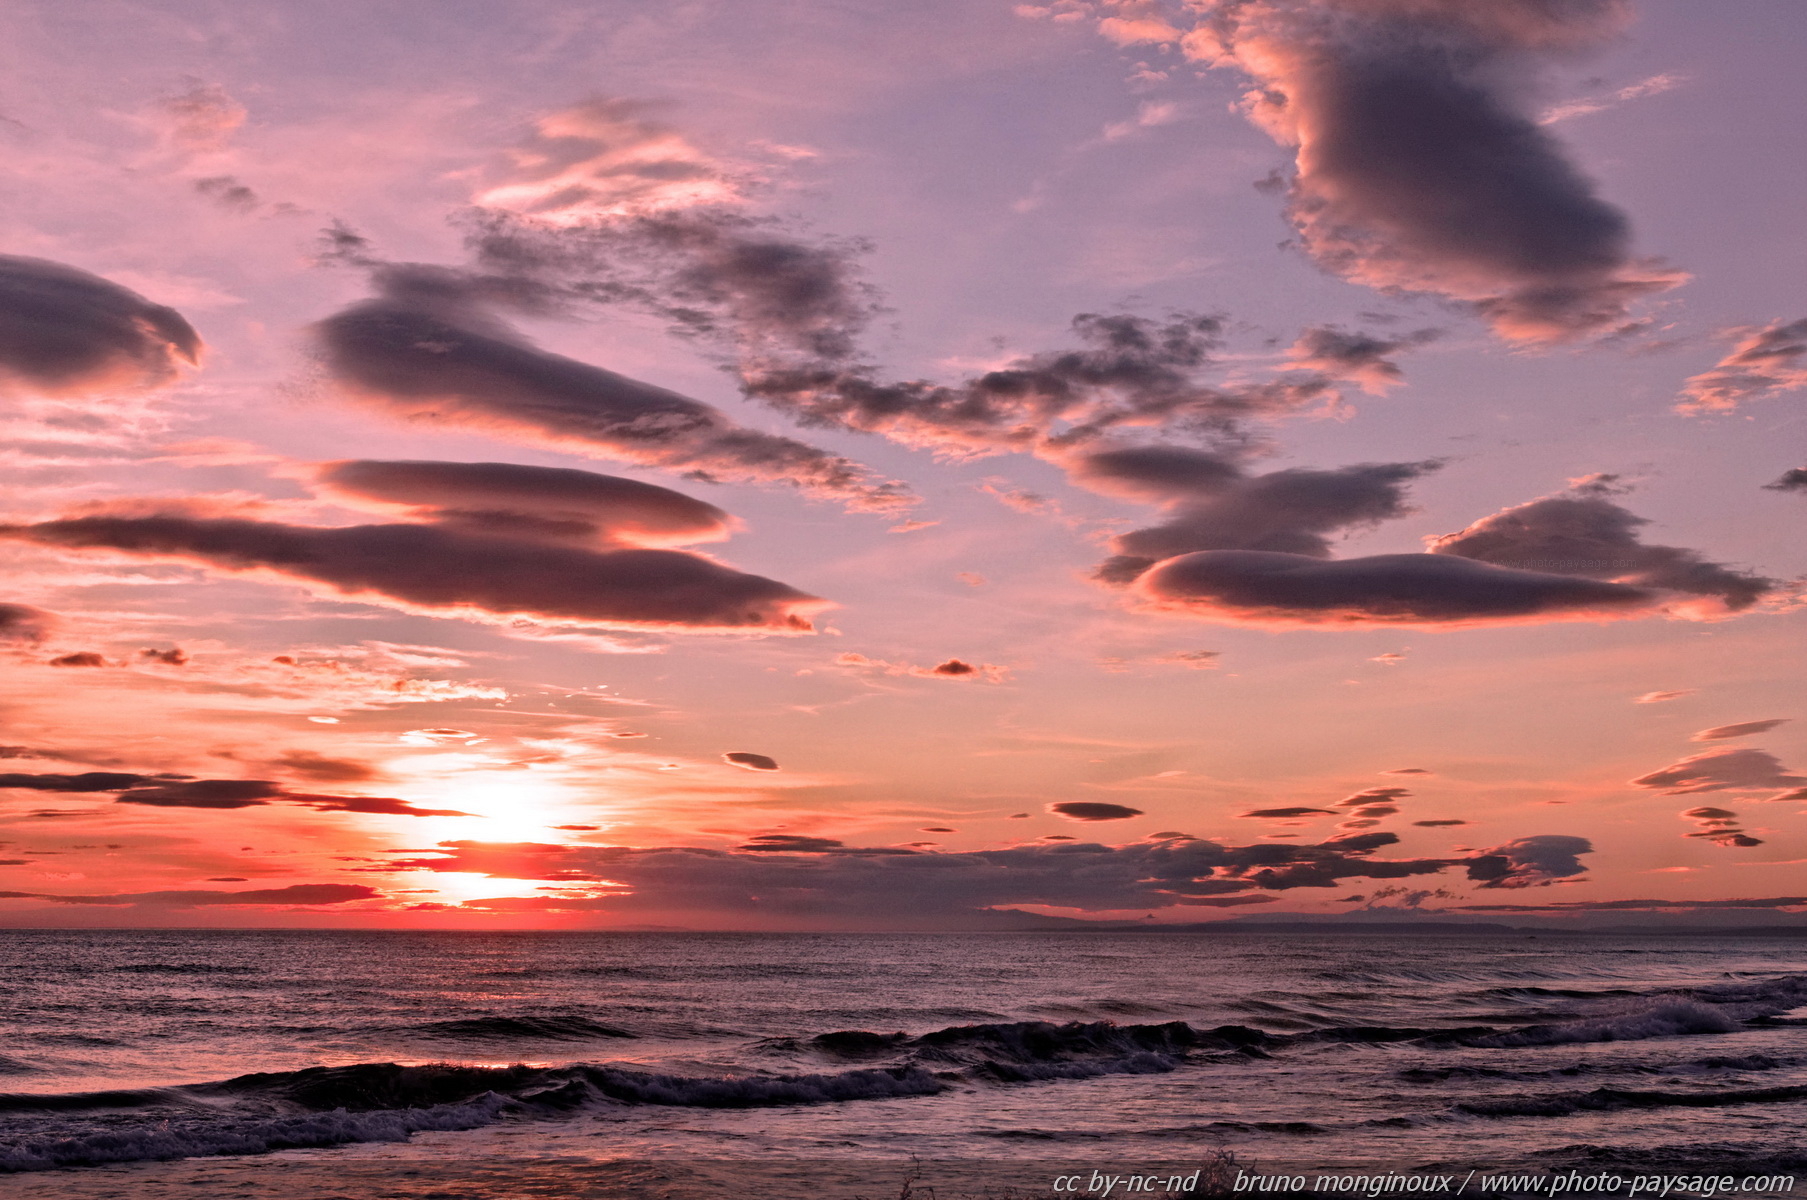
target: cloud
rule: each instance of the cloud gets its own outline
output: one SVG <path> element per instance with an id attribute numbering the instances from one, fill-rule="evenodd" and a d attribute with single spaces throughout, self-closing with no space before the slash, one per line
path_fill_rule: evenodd
<path id="1" fill-rule="evenodd" d="M 504 177 L 474 197 L 477 204 L 563 225 L 575 225 L 604 217 L 736 200 L 739 189 L 730 172 L 674 129 L 649 117 L 649 106 L 631 100 L 601 97 L 538 118 L 533 135 L 511 151 Z"/>
<path id="2" fill-rule="evenodd" d="M 711 406 L 594 366 L 538 349 L 495 314 L 502 307 L 544 312 L 552 302 L 545 288 L 520 278 L 486 277 L 420 265 L 381 265 L 371 271 L 378 294 L 318 323 L 313 330 L 327 373 L 351 397 L 401 417 L 456 424 L 571 451 L 683 471 L 699 478 L 788 484 L 866 510 L 889 511 L 912 502 L 902 485 L 880 479 L 859 464 L 788 438 L 742 427 Z"/>
<path id="3" fill-rule="evenodd" d="M 203 564 L 217 570 L 270 575 L 289 581 L 323 585 L 336 593 L 413 610 L 452 615 L 485 614 L 581 621 L 621 628 L 802 632 L 811 629 L 807 616 L 825 603 L 776 581 L 737 571 L 698 555 L 664 549 L 591 550 L 547 542 L 472 533 L 453 526 L 398 524 L 327 528 L 170 512 L 136 516 L 81 516 L 29 525 L 0 525 L 0 537 L 67 549 L 108 551 L 126 555 Z"/>
<path id="4" fill-rule="evenodd" d="M 1693 550 L 1642 544 L 1638 529 L 1650 523 L 1607 499 L 1601 482 L 1588 481 L 1573 489 L 1502 510 L 1457 532 L 1430 540 L 1430 553 L 1456 556 L 1518 570 L 1548 572 L 1708 598 L 1716 603 L 1682 607 L 1700 613 L 1740 611 L 1750 607 L 1776 586 L 1773 581 L 1711 562 Z"/>
<path id="5" fill-rule="evenodd" d="M 28 605 L 0 602 L 0 643 L 10 642 L 36 644 L 42 642 L 57 625 L 56 615 Z"/>
<path id="6" fill-rule="evenodd" d="M 1390 339 L 1362 332 L 1349 332 L 1333 326 L 1307 327 L 1288 350 L 1288 357 L 1299 367 L 1317 371 L 1332 379 L 1353 381 L 1369 394 L 1381 394 L 1404 380 L 1403 372 L 1389 356 L 1425 344 L 1439 336 L 1438 330 L 1428 329 Z"/>
<path id="7" fill-rule="evenodd" d="M 1807 467 L 1790 469 L 1775 481 L 1764 486 L 1767 490 L 1790 491 L 1807 491 Z"/>
<path id="8" fill-rule="evenodd" d="M 198 179 L 193 182 L 194 190 L 227 210 L 247 214 L 259 207 L 260 201 L 255 190 L 244 184 L 231 174 Z"/>
<path id="9" fill-rule="evenodd" d="M 661 486 L 586 471 L 502 463 L 351 460 L 324 464 L 314 478 L 323 490 L 341 502 L 474 533 L 560 542 L 599 548 L 655 548 L 724 540 L 736 526 L 733 518 L 715 506 Z"/>
<path id="10" fill-rule="evenodd" d="M 1692 735 L 1690 741 L 1703 742 L 1732 739 L 1768 731 L 1788 722 L 1786 718 L 1752 721 L 1715 727 L 1699 731 Z"/>
<path id="11" fill-rule="evenodd" d="M 88 651 L 81 651 L 62 655 L 49 660 L 49 666 L 68 668 L 99 668 L 111 665 L 100 653 Z"/>
<path id="12" fill-rule="evenodd" d="M 224 149 L 231 137 L 244 123 L 248 115 L 247 109 L 217 84 L 197 83 L 186 92 L 164 100 L 160 106 L 170 140 L 181 149 L 191 152 L 211 152 Z"/>
<path id="13" fill-rule="evenodd" d="M 1298 148 L 1287 211 L 1305 251 L 1330 272 L 1374 288 L 1428 293 L 1467 303 L 1510 340 L 1535 343 L 1557 342 L 1611 330 L 1625 321 L 1632 301 L 1676 285 L 1683 276 L 1632 256 L 1627 218 L 1601 199 L 1529 105 L 1541 62 L 1603 44 L 1623 27 L 1630 11 L 1621 0 L 1589 0 L 1563 5 L 1517 0 L 1477 5 L 1455 0 L 1245 0 L 1210 6 L 1182 43 L 1190 58 L 1240 70 L 1255 82 L 1244 103 L 1250 118 L 1281 143 Z"/>
<path id="14" fill-rule="evenodd" d="M 67 905 L 96 906 L 135 906 L 169 908 L 185 908 L 236 905 L 326 905 L 378 898 L 380 894 L 370 886 L 339 884 L 298 884 L 279 888 L 238 891 L 197 890 L 89 895 L 62 895 L 20 892 L 0 892 L 0 899 L 39 899 Z"/>
<path id="15" fill-rule="evenodd" d="M 0 255 L 0 392 L 21 389 L 51 395 L 80 395 L 155 387 L 173 381 L 180 365 L 196 365 L 203 345 L 197 333 L 175 309 L 155 304 L 119 285 L 77 268 L 41 259 Z"/>
<path id="16" fill-rule="evenodd" d="M 1646 693 L 1634 698 L 1633 702 L 1641 704 L 1663 703 L 1695 694 L 1695 689 L 1681 689 L 1683 690 L 1657 691 Z"/>
<path id="17" fill-rule="evenodd" d="M 1299 372 L 1265 381 L 1220 385 L 1205 381 L 1225 323 L 1218 317 L 1182 313 L 1164 321 L 1130 315 L 1085 313 L 1071 322 L 1079 348 L 1026 354 L 958 384 L 881 380 L 870 367 L 824 359 L 750 364 L 742 369 L 747 393 L 803 420 L 880 433 L 900 443 L 956 456 L 1040 450 L 1057 459 L 1065 446 L 1080 444 L 1122 427 L 1164 427 L 1231 434 L 1247 420 L 1292 414 L 1331 396 L 1334 382 L 1318 372 Z"/>
<path id="18" fill-rule="evenodd" d="M 543 906 L 590 910 L 698 914 L 693 919 L 772 925 L 810 920 L 901 927 L 969 924 L 987 909 L 1029 904 L 1102 911 L 1219 905 L 1223 898 L 1309 887 L 1333 887 L 1346 878 L 1407 878 L 1465 865 L 1469 859 L 1388 860 L 1373 857 L 1375 851 L 1398 841 L 1392 833 L 1376 832 L 1311 844 L 1226 845 L 1199 839 L 1144 841 L 1117 847 L 1074 841 L 1043 841 L 1000 849 L 957 852 L 893 847 L 847 847 L 834 838 L 783 834 L 762 835 L 736 851 L 674 846 L 648 848 L 447 842 L 431 855 L 396 859 L 392 868 L 473 873 L 508 879 L 592 879 L 598 890 Z"/>
<path id="19" fill-rule="evenodd" d="M 1514 905 L 1508 904 L 1459 906 L 1467 911 L 1510 912 L 1620 911 L 1637 910 L 1789 909 L 1807 906 L 1807 897 L 1778 897 L 1769 898 L 1706 900 L 1641 899 L 1567 902 L 1539 905 Z"/>
<path id="20" fill-rule="evenodd" d="M 984 663 L 974 664 L 958 658 L 950 658 L 932 666 L 926 666 L 875 659 L 852 651 L 836 655 L 835 664 L 861 673 L 952 680 L 974 680 L 990 683 L 1001 683 L 1008 674 L 1008 668 L 995 664 Z"/>
<path id="21" fill-rule="evenodd" d="M 176 775 L 148 775 L 124 772 L 89 772 L 72 774 L 0 773 L 0 788 L 75 794 L 114 793 L 116 803 L 172 808 L 232 810 L 278 803 L 291 803 L 321 811 L 368 813 L 429 817 L 466 817 L 472 814 L 456 810 L 418 808 L 407 801 L 389 797 L 326 795 L 291 791 L 280 784 L 265 780 L 205 780 Z"/>
<path id="22" fill-rule="evenodd" d="M 1708 840 L 1719 846 L 1747 848 L 1765 844 L 1762 840 L 1750 836 L 1742 829 L 1737 826 L 1736 813 L 1730 810 L 1708 806 L 1702 806 L 1683 811 L 1680 816 L 1695 823 L 1697 831 L 1683 835 L 1689 838 Z"/>
<path id="23" fill-rule="evenodd" d="M 1724 749 L 1709 751 L 1687 757 L 1662 769 L 1630 780 L 1631 786 L 1662 791 L 1666 795 L 1682 795 L 1731 790 L 1754 790 L 1807 784 L 1807 777 L 1788 773 L 1776 757 L 1764 751 L 1753 749 Z"/>
<path id="24" fill-rule="evenodd" d="M 1516 839 L 1501 846 L 1480 851 L 1479 856 L 1467 863 L 1467 876 L 1485 888 L 1520 888 L 1549 885 L 1553 880 L 1581 875 L 1586 869 L 1577 856 L 1593 852 L 1588 839 L 1561 835 L 1536 835 Z"/>
<path id="25" fill-rule="evenodd" d="M 1143 810 L 1113 803 L 1101 802 L 1070 801 L 1053 803 L 1047 806 L 1048 811 L 1075 821 L 1090 822 L 1121 820 L 1144 815 Z"/>
<path id="26" fill-rule="evenodd" d="M 1051 448 L 1056 437 L 1070 444 L 1126 424 L 1223 431 L 1250 417 L 1288 414 L 1330 396 L 1335 381 L 1318 371 L 1294 371 L 1273 380 L 1222 386 L 1207 382 L 1226 322 L 1218 316 L 1182 312 L 1160 319 L 1123 314 L 1081 313 L 1070 322 L 1078 347 L 1024 354 L 958 383 L 889 379 L 862 351 L 863 335 L 882 308 L 858 270 L 863 244 L 803 239 L 776 225 L 719 205 L 600 219 L 574 229 L 491 211 L 476 221 L 469 237 L 479 265 L 493 277 L 525 281 L 580 303 L 624 304 L 663 317 L 681 334 L 703 340 L 726 353 L 745 393 L 803 422 L 881 434 L 900 443 L 959 457 Z"/>
<path id="27" fill-rule="evenodd" d="M 1454 627 L 1562 620 L 1601 620 L 1655 612 L 1658 595 L 1639 588 L 1560 575 L 1498 567 L 1466 559 L 1426 554 L 1399 554 L 1332 560 L 1297 554 L 1254 551 L 1204 551 L 1164 560 L 1138 577 L 1131 590 L 1153 608 L 1230 623 L 1347 627 L 1424 625 Z"/>
<path id="28" fill-rule="evenodd" d="M 1432 542 L 1427 555 L 1384 555 L 1333 561 L 1331 535 L 1407 515 L 1405 487 L 1440 465 L 1435 462 L 1363 464 L 1329 470 L 1291 469 L 1250 477 L 1231 453 L 1171 445 L 1146 445 L 1071 453 L 1063 460 L 1076 482 L 1104 493 L 1160 503 L 1165 522 L 1117 536 L 1095 576 L 1106 583 L 1126 584 L 1151 607 L 1223 621 L 1267 625 L 1469 625 L 1647 615 L 1662 611 L 1699 616 L 1747 609 L 1774 586 L 1772 581 L 1708 562 L 1694 551 L 1639 543 L 1636 529 L 1647 522 L 1609 501 L 1614 477 L 1588 477 L 1567 492 L 1511 508 Z M 1456 566 L 1433 556 L 1456 556 L 1475 564 Z"/>
<path id="29" fill-rule="evenodd" d="M 780 765 L 773 759 L 764 755 L 748 752 L 729 752 L 722 755 L 724 761 L 750 770 L 761 771 L 777 771 Z"/>
<path id="30" fill-rule="evenodd" d="M 1807 318 L 1793 321 L 1776 321 L 1759 329 L 1741 329 L 1732 350 L 1708 371 L 1688 379 L 1678 397 L 1677 411 L 1691 414 L 1732 412 L 1747 401 L 1767 399 L 1782 392 L 1807 387 Z"/>
<path id="31" fill-rule="evenodd" d="M 1236 814 L 1237 818 L 1268 819 L 1293 818 L 1311 815 L 1335 815 L 1335 810 L 1295 806 L 1252 810 Z"/>
<path id="32" fill-rule="evenodd" d="M 1198 551 L 1247 550 L 1325 558 L 1331 553 L 1330 535 L 1406 515 L 1405 485 L 1438 467 L 1430 462 L 1357 465 L 1330 470 L 1291 469 L 1250 477 L 1227 455 L 1179 446 L 1153 445 L 1104 450 L 1075 456 L 1068 463 L 1075 482 L 1102 492 L 1161 503 L 1166 522 L 1120 535 L 1111 542 L 1115 554 L 1098 569 L 1100 580 L 1125 584 L 1160 560 Z"/>
<path id="33" fill-rule="evenodd" d="M 1468 824 L 1467 820 L 1455 819 L 1431 819 L 1415 821 L 1410 824 L 1420 827 L 1443 827 L 1462 826 Z"/>

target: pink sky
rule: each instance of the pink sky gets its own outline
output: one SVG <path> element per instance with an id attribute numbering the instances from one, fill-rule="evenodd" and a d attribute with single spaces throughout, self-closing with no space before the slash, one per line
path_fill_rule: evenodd
<path id="1" fill-rule="evenodd" d="M 1799 5 L 1417 0 L 1066 0 L 895 7 L 519 2 L 421 12 L 403 5 L 158 3 L 9 8 L 0 89 L 0 427 L 12 482 L 0 520 L 0 924 L 985 929 L 1030 914 L 1173 922 L 1386 908 L 1772 919 L 1807 908 L 1807 750 L 1801 718 L 1807 244 L 1795 212 L 1803 180 Z"/>

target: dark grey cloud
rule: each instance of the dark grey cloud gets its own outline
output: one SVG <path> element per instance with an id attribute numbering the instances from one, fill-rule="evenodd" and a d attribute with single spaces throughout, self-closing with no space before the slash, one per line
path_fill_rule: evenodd
<path id="1" fill-rule="evenodd" d="M 1332 379 L 1353 381 L 1370 393 L 1380 393 L 1404 380 L 1404 375 L 1392 356 L 1437 339 L 1440 331 L 1427 329 L 1393 338 L 1387 338 L 1363 332 L 1350 332 L 1334 326 L 1317 326 L 1304 329 L 1288 351 L 1289 358 L 1299 367 L 1316 371 Z"/>
<path id="2" fill-rule="evenodd" d="M 1678 398 L 1678 409 L 1687 413 L 1731 412 L 1747 401 L 1765 399 L 1781 392 L 1807 386 L 1807 318 L 1791 321 L 1776 321 L 1759 329 L 1743 329 L 1732 350 L 1708 371 L 1688 379 Z"/>
<path id="3" fill-rule="evenodd" d="M 1469 304 L 1505 337 L 1547 343 L 1608 331 L 1625 323 L 1630 302 L 1678 283 L 1680 276 L 1633 257 L 1625 214 L 1603 200 L 1534 111 L 1535 82 L 1545 61 L 1608 41 L 1623 25 L 1629 9 L 1621 0 L 1491 0 L 1233 0 L 1211 6 L 1186 46 L 1216 66 L 1237 66 L 1256 80 L 1248 112 L 1257 123 L 1298 152 L 1287 209 L 1305 251 L 1330 272 L 1371 287 L 1435 294 Z"/>
<path id="4" fill-rule="evenodd" d="M 1247 421 L 1294 413 L 1330 395 L 1334 382 L 1320 373 L 1300 371 L 1246 384 L 1222 385 L 1208 382 L 1224 323 L 1222 317 L 1182 314 L 1161 320 L 1131 315 L 1086 313 L 1072 319 L 1077 348 L 1024 354 L 1006 365 L 956 384 L 886 380 L 871 367 L 830 362 L 757 364 L 742 369 L 745 391 L 802 420 L 878 433 L 906 445 L 966 456 L 1008 450 L 1039 451 L 1057 458 L 1064 446 L 1083 444 L 1121 427 L 1156 427 L 1206 436 L 1240 439 Z"/>
<path id="5" fill-rule="evenodd" d="M 0 899 L 35 899 L 76 906 L 135 906 L 165 908 L 185 908 L 239 905 L 325 905 L 379 898 L 380 893 L 367 885 L 329 884 L 299 884 L 278 888 L 237 891 L 197 890 L 81 895 L 66 895 L 20 892 L 0 892 Z"/>
<path id="6" fill-rule="evenodd" d="M 1730 848 L 1748 848 L 1765 844 L 1762 840 L 1751 836 L 1738 826 L 1737 814 L 1731 810 L 1710 806 L 1702 806 L 1682 811 L 1680 815 L 1696 824 L 1696 831 L 1682 835 L 1688 838 L 1706 840 L 1718 845 Z"/>
<path id="7" fill-rule="evenodd" d="M 1103 802 L 1070 801 L 1053 803 L 1046 807 L 1049 812 L 1077 821 L 1091 822 L 1127 819 L 1143 815 L 1143 810 L 1113 803 Z"/>
<path id="8" fill-rule="evenodd" d="M 958 852 L 892 847 L 849 847 L 830 837 L 765 834 L 735 852 L 684 846 L 644 848 L 448 842 L 431 854 L 395 859 L 396 869 L 479 873 L 497 878 L 611 881 L 632 891 L 572 899 L 570 907 L 629 912 L 686 910 L 708 918 L 857 920 L 896 927 L 953 923 L 985 915 L 982 910 L 1017 905 L 1045 905 L 1093 911 L 1221 905 L 1222 899 L 1306 887 L 1336 887 L 1343 878 L 1401 879 L 1477 864 L 1488 879 L 1531 878 L 1536 871 L 1560 868 L 1557 850 L 1540 851 L 1534 838 L 1480 857 L 1396 860 L 1376 858 L 1375 851 L 1398 842 L 1391 833 L 1373 832 L 1313 844 L 1281 843 L 1235 846 L 1205 840 L 1174 838 L 1113 847 L 1094 843 L 1046 840 L 1002 849 Z M 1556 839 L 1570 845 L 1571 857 L 1587 848 L 1579 839 Z"/>
<path id="9" fill-rule="evenodd" d="M 782 583 L 731 569 L 699 555 L 660 549 L 591 550 L 552 543 L 472 533 L 445 526 L 400 524 L 321 528 L 226 517 L 214 518 L 174 513 L 148 516 L 92 516 L 0 527 L 0 537 L 69 549 L 95 550 L 203 564 L 223 571 L 269 573 L 290 580 L 324 585 L 344 595 L 442 613 L 477 612 L 590 622 L 618 627 L 804 631 L 811 627 L 805 615 L 823 603 Z"/>
<path id="10" fill-rule="evenodd" d="M 1790 787 L 1807 783 L 1807 777 L 1790 773 L 1775 756 L 1764 751 L 1746 748 L 1713 750 L 1690 756 L 1666 767 L 1631 780 L 1631 786 L 1661 791 L 1670 796 L 1733 790 L 1750 790 Z"/>
<path id="11" fill-rule="evenodd" d="M 1690 741 L 1705 742 L 1732 739 L 1768 731 L 1788 722 L 1787 718 L 1743 722 L 1714 727 L 1699 731 L 1691 736 Z"/>
<path id="12" fill-rule="evenodd" d="M 1807 906 L 1807 897 L 1778 897 L 1770 898 L 1708 900 L 1641 899 L 1564 902 L 1540 905 L 1506 904 L 1459 906 L 1467 911 L 1510 912 L 1624 911 L 1647 910 L 1789 909 Z"/>
<path id="13" fill-rule="evenodd" d="M 1431 543 L 1430 553 L 1457 556 L 1519 570 L 1548 572 L 1709 598 L 1715 610 L 1736 612 L 1750 607 L 1774 588 L 1774 581 L 1709 561 L 1693 550 L 1641 543 L 1638 530 L 1649 522 L 1607 499 L 1602 485 L 1590 488 L 1586 486 L 1505 509 Z"/>
<path id="14" fill-rule="evenodd" d="M 1438 468 L 1435 462 L 1364 464 L 1329 470 L 1290 469 L 1249 477 L 1234 459 L 1221 453 L 1176 446 L 1151 445 L 1082 453 L 1068 460 L 1075 482 L 1102 491 L 1161 503 L 1165 522 L 1117 536 L 1111 544 L 1115 554 L 1098 569 L 1101 580 L 1126 584 L 1158 561 L 1202 550 L 1246 550 L 1325 558 L 1331 554 L 1331 534 L 1367 527 L 1409 513 L 1404 490 L 1410 482 Z"/>
<path id="15" fill-rule="evenodd" d="M 1445 827 L 1462 826 L 1468 824 L 1467 820 L 1455 819 L 1431 819 L 1415 821 L 1410 824 L 1420 827 Z"/>
<path id="16" fill-rule="evenodd" d="M 78 794 L 114 793 L 116 803 L 161 807 L 230 810 L 263 806 L 273 803 L 290 803 L 322 811 L 434 817 L 461 817 L 473 815 L 462 811 L 420 808 L 407 801 L 390 797 L 330 795 L 294 791 L 276 782 L 265 780 L 218 780 L 196 779 L 179 775 L 120 772 L 87 772 L 71 774 L 0 773 L 0 788 Z"/>
<path id="17" fill-rule="evenodd" d="M 1152 606 L 1222 621 L 1260 625 L 1388 626 L 1425 625 L 1453 626 L 1574 619 L 1602 619 L 1654 611 L 1660 595 L 1645 589 L 1570 576 L 1497 567 L 1467 559 L 1427 554 L 1380 555 L 1341 560 L 1262 551 L 1204 551 L 1164 560 L 1137 577 L 1132 590 Z"/>
<path id="18" fill-rule="evenodd" d="M 890 510 L 911 502 L 902 485 L 880 479 L 855 462 L 786 437 L 746 429 L 713 407 L 667 390 L 537 348 L 498 315 L 499 310 L 556 311 L 560 299 L 537 283 L 517 277 L 489 277 L 418 265 L 380 265 L 371 271 L 378 295 L 319 322 L 313 329 L 327 372 L 349 395 L 398 416 L 455 424 L 566 449 L 681 471 L 698 478 L 790 484 L 865 509 Z"/>
<path id="19" fill-rule="evenodd" d="M 193 183 L 194 190 L 227 210 L 242 213 L 252 212 L 260 206 L 260 200 L 255 190 L 244 184 L 234 176 L 223 175 L 197 179 Z"/>
<path id="20" fill-rule="evenodd" d="M 1335 371 L 1293 370 L 1266 381 L 1221 386 L 1208 381 L 1226 324 L 1221 316 L 1181 313 L 1158 319 L 1124 314 L 1079 313 L 1071 322 L 1075 348 L 1022 354 L 1002 367 L 955 383 L 890 378 L 862 349 L 862 337 L 882 308 L 858 269 L 863 243 L 807 238 L 725 206 L 705 205 L 676 211 L 607 214 L 574 226 L 490 210 L 473 218 L 469 240 L 480 269 L 497 278 L 529 280 L 575 303 L 624 304 L 664 316 L 675 329 L 721 349 L 745 392 L 802 422 L 877 433 L 907 445 L 962 455 L 1042 448 L 1084 440 L 1121 425 L 1156 426 L 1218 434 L 1239 433 L 1242 421 L 1292 412 L 1328 396 L 1338 378 L 1353 377 L 1352 349 L 1334 361 Z"/>
<path id="21" fill-rule="evenodd" d="M 203 346 L 197 333 L 176 310 L 156 304 L 97 275 L 49 260 L 0 255 L 0 391 L 18 389 L 61 395 L 153 387 L 173 380 L 181 364 L 197 364 Z"/>
<path id="22" fill-rule="evenodd" d="M 1292 806 L 1252 810 L 1236 814 L 1237 818 L 1264 819 L 1296 818 L 1311 815 L 1336 815 L 1335 810 L 1298 806 Z"/>
<path id="23" fill-rule="evenodd" d="M 1382 787 L 1362 790 L 1338 801 L 1336 807 L 1341 808 L 1362 808 L 1377 804 L 1388 804 L 1412 795 L 1409 789 L 1401 787 Z"/>
<path id="24" fill-rule="evenodd" d="M 0 642 L 28 643 L 33 644 L 41 642 L 58 623 L 54 614 L 31 606 L 13 603 L 0 603 Z"/>
<path id="25" fill-rule="evenodd" d="M 473 533 L 568 542 L 595 547 L 655 547 L 721 540 L 734 528 L 734 520 L 720 508 L 670 489 L 625 478 L 579 470 L 500 463 L 352 460 L 324 464 L 314 479 L 328 494 L 352 504 L 375 502 L 409 517 Z"/>
<path id="26" fill-rule="evenodd" d="M 1557 879 L 1570 878 L 1584 873 L 1586 869 L 1577 856 L 1593 852 L 1593 848 L 1588 839 L 1562 835 L 1535 835 L 1516 839 L 1501 846 L 1480 851 L 1479 856 L 1467 862 L 1467 878 L 1479 882 L 1482 887 L 1512 889 L 1548 885 Z"/>
<path id="27" fill-rule="evenodd" d="M 882 309 L 875 291 L 862 279 L 858 262 L 869 246 L 858 240 L 805 239 L 771 218 L 754 217 L 727 206 L 707 205 L 656 212 L 618 213 L 571 227 L 521 220 L 492 210 L 474 219 L 469 240 L 482 267 L 499 273 L 565 281 L 575 294 L 600 303 L 630 304 L 669 320 L 677 332 L 732 346 L 738 359 L 750 363 L 776 361 L 845 362 L 856 357 L 860 337 Z"/>
<path id="28" fill-rule="evenodd" d="M 49 666 L 68 668 L 98 668 L 112 665 L 105 657 L 97 652 L 79 650 L 49 659 Z"/>
<path id="29" fill-rule="evenodd" d="M 1764 486 L 1769 490 L 1788 491 L 1802 491 L 1807 492 L 1807 467 L 1790 469 L 1775 481 Z"/>
<path id="30" fill-rule="evenodd" d="M 775 771 L 779 769 L 779 764 L 769 756 L 750 752 L 726 752 L 721 757 L 728 763 L 757 771 Z"/>

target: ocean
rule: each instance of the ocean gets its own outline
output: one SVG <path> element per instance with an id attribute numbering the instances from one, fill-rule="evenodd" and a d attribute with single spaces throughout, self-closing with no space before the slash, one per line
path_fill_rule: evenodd
<path id="1" fill-rule="evenodd" d="M 1524 933 L 1307 935 L 1248 929 L 1221 933 L 1110 932 L 887 935 L 230 931 L 11 931 L 0 933 L 0 1196 L 50 1200 L 183 1197 L 312 1200 L 603 1197 L 992 1198 L 1297 1191 L 1297 1178 L 1327 1194 L 1643 1194 L 1633 1179 L 1669 1179 L 1668 1195 L 1789 1195 L 1807 1167 L 1807 938 Z"/>

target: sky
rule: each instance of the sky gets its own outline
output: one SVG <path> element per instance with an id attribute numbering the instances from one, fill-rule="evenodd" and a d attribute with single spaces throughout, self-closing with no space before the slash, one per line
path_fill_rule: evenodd
<path id="1" fill-rule="evenodd" d="M 0 14 L 0 445 L 10 482 L 0 514 L 0 925 L 496 929 L 979 930 L 1078 920 L 1152 924 L 1309 917 L 1763 924 L 1807 921 L 1807 652 L 1807 310 L 1801 5 L 1784 0 L 1711 7 L 1674 0 L 926 0 L 909 6 L 767 0 L 216 3 L 21 3 Z"/>

